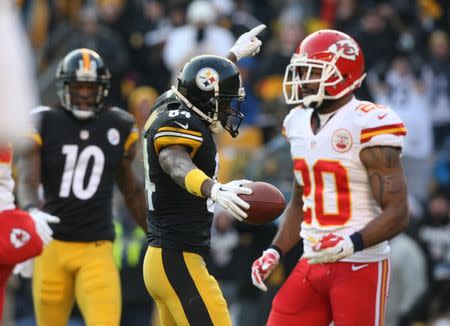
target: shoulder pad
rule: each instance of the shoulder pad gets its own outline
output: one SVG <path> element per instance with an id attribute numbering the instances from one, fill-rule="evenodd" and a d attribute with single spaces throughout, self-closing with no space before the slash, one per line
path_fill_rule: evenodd
<path id="1" fill-rule="evenodd" d="M 402 147 L 403 143 L 403 139 L 406 134 L 406 128 L 397 113 L 388 107 L 367 102 L 363 103 L 355 109 L 362 118 L 361 125 L 360 142 L 363 147 L 372 146 L 389 146 Z"/>
<path id="2" fill-rule="evenodd" d="M 155 103 L 152 110 L 163 108 L 162 109 L 167 106 L 177 104 L 181 104 L 181 101 L 175 96 L 173 92 L 169 91 L 167 91 L 158 97 L 158 98 L 155 102 Z"/>
<path id="3" fill-rule="evenodd" d="M 183 106 L 177 106 L 179 107 L 169 109 L 164 111 L 160 111 L 158 115 L 158 123 L 155 127 L 158 129 L 163 126 L 168 126 L 182 129 L 179 131 L 186 130 L 191 130 L 201 132 L 201 122 L 196 114 L 192 113 L 190 110 Z"/>
<path id="4" fill-rule="evenodd" d="M 172 110 L 159 111 L 156 120 L 152 125 L 152 129 L 154 128 L 151 139 L 158 154 L 165 147 L 169 145 L 182 145 L 190 149 L 190 154 L 192 158 L 194 156 L 198 149 L 202 144 L 204 139 L 202 131 L 205 128 L 202 128 L 201 122 L 196 115 L 189 111 L 182 109 L 174 109 Z"/>
<path id="5" fill-rule="evenodd" d="M 111 112 L 116 115 L 122 120 L 126 122 L 133 123 L 135 123 L 135 119 L 133 115 L 130 113 L 118 107 L 112 107 L 108 110 Z"/>
<path id="6" fill-rule="evenodd" d="M 38 106 L 34 108 L 30 111 L 31 116 L 39 114 L 42 112 L 51 111 L 52 109 L 51 107 L 47 106 Z"/>

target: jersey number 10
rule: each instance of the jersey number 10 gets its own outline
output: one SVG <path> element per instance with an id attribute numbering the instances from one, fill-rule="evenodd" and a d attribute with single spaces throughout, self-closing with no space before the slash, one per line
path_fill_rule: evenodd
<path id="1" fill-rule="evenodd" d="M 85 148 L 78 154 L 79 145 L 64 145 L 62 148 L 62 153 L 66 156 L 65 164 L 60 187 L 59 195 L 61 198 L 65 198 L 69 197 L 71 188 L 74 195 L 81 200 L 86 200 L 92 197 L 97 191 L 103 171 L 105 162 L 105 157 L 103 151 L 98 146 L 92 145 Z M 83 186 L 88 164 L 92 157 L 93 161 L 92 168 L 86 188 Z"/>

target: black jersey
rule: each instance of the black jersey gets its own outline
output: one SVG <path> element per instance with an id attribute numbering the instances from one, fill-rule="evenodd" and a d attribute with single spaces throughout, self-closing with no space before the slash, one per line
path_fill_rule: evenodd
<path id="1" fill-rule="evenodd" d="M 36 120 L 36 133 L 32 136 L 41 146 L 41 181 L 43 186 L 45 202 L 43 210 L 61 218 L 60 224 L 50 224 L 54 232 L 53 237 L 60 240 L 71 241 L 86 241 L 111 240 L 115 237 L 112 221 L 112 192 L 121 159 L 132 144 L 139 138 L 133 117 L 125 111 L 118 108 L 112 108 L 106 109 L 93 119 L 81 120 L 77 119 L 69 112 L 61 108 L 39 107 L 32 112 Z"/>
<path id="2" fill-rule="evenodd" d="M 216 146 L 211 132 L 200 118 L 188 109 L 175 97 L 166 92 L 159 99 L 146 125 L 143 147 L 146 182 L 146 189 L 147 201 L 150 211 L 148 221 L 149 229 L 148 238 L 150 246 L 181 250 L 204 255 L 209 251 L 211 226 L 213 214 L 213 203 L 211 199 L 197 197 L 178 185 L 170 176 L 163 171 L 159 163 L 158 154 L 166 146 L 176 144 L 186 146 L 195 165 L 210 177 L 215 179 L 218 167 Z"/>

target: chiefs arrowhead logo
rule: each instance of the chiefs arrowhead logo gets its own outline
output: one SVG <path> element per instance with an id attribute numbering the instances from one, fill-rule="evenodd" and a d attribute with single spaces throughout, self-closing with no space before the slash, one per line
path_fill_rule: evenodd
<path id="1" fill-rule="evenodd" d="M 23 247 L 29 241 L 31 237 L 29 233 L 26 231 L 22 229 L 17 228 L 13 228 L 10 233 L 10 241 L 13 246 L 13 247 L 18 248 Z"/>
<path id="2" fill-rule="evenodd" d="M 359 48 L 356 43 L 349 39 L 345 39 L 336 42 L 331 45 L 328 50 L 333 53 L 335 54 L 340 53 L 341 57 L 342 57 L 349 60 L 355 61 L 357 56 L 359 55 Z"/>

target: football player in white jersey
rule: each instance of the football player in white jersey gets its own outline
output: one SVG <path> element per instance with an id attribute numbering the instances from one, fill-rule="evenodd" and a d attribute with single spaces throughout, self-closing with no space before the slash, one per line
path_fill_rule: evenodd
<path id="1" fill-rule="evenodd" d="M 333 321 L 336 326 L 347 325 L 383 325 L 389 281 L 389 246 L 387 241 L 403 230 L 408 224 L 407 190 L 403 171 L 400 161 L 400 154 L 406 130 L 396 113 L 386 107 L 356 99 L 352 92 L 361 85 L 365 76 L 363 54 L 359 46 L 350 36 L 335 30 L 320 30 L 305 38 L 296 50 L 286 70 L 284 81 L 285 98 L 288 104 L 298 104 L 285 118 L 283 131 L 289 141 L 294 165 L 294 176 L 292 197 L 284 213 L 283 221 L 271 245 L 252 265 L 252 283 L 263 291 L 267 290 L 264 281 L 279 262 L 280 258 L 302 239 L 304 246 L 304 254 L 274 299 L 267 325 L 302 325 L 327 326 Z"/>
<path id="2" fill-rule="evenodd" d="M 15 200 L 13 192 L 15 183 L 12 174 L 13 155 L 12 148 L 6 141 L 0 141 L 0 325 L 2 322 L 2 312 L 5 299 L 6 288 L 9 277 L 17 264 L 23 265 L 23 262 L 40 254 L 43 248 L 43 244 L 46 238 L 51 238 L 51 229 L 43 227 L 43 225 L 37 217 L 19 209 L 14 204 Z"/>

